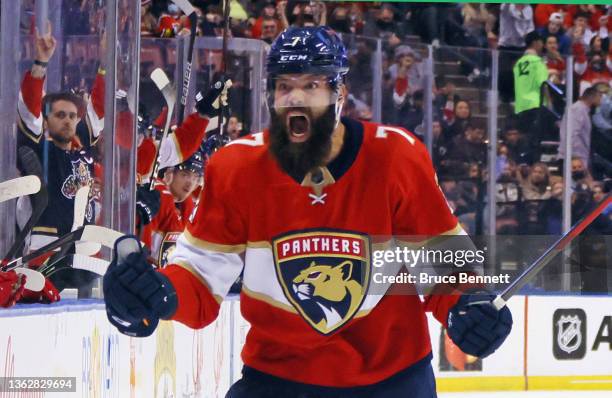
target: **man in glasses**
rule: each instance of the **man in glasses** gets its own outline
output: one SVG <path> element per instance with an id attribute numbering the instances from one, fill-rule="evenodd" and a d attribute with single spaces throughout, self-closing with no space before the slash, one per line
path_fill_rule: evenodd
<path id="1" fill-rule="evenodd" d="M 43 89 L 47 65 L 56 48 L 56 40 L 51 34 L 51 27 L 47 26 L 48 32 L 41 35 L 36 30 L 34 39 L 35 58 L 31 69 L 26 72 L 22 82 L 18 105 L 18 146 L 27 146 L 33 149 L 42 164 L 43 178 L 49 193 L 48 205 L 32 231 L 29 250 L 34 250 L 69 232 L 73 224 L 75 194 L 83 186 L 93 186 L 94 168 L 94 160 L 92 149 L 98 139 L 103 126 L 104 82 L 104 68 L 100 66 L 93 87 L 90 100 L 87 104 L 81 97 L 70 92 L 52 93 L 43 96 Z M 85 214 L 85 223 L 93 223 L 95 218 L 94 194 L 90 190 L 89 201 Z M 101 56 L 104 51 L 104 43 L 101 43 Z"/>

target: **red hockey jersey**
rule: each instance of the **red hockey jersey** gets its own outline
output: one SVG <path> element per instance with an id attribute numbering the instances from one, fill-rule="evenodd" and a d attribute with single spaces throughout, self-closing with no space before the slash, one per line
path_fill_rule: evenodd
<path id="1" fill-rule="evenodd" d="M 268 132 L 257 133 L 230 143 L 211 158 L 205 173 L 205 184 L 194 220 L 180 237 L 168 267 L 161 271 L 170 279 L 177 291 L 179 308 L 172 318 L 194 328 L 204 327 L 216 318 L 220 303 L 237 277 L 244 271 L 241 298 L 241 313 L 251 325 L 242 354 L 245 364 L 261 371 L 293 381 L 326 386 L 345 387 L 371 384 L 385 379 L 428 356 L 431 348 L 425 312 L 430 311 L 445 324 L 449 308 L 456 303 L 458 296 L 431 296 L 422 301 L 418 295 L 367 294 L 371 273 L 370 246 L 376 236 L 453 234 L 462 232 L 439 187 L 426 148 L 411 134 L 400 128 L 342 119 L 346 127 L 344 144 L 340 153 L 324 170 L 324 182 L 315 189 L 304 181 L 297 181 L 282 171 L 268 150 Z"/>

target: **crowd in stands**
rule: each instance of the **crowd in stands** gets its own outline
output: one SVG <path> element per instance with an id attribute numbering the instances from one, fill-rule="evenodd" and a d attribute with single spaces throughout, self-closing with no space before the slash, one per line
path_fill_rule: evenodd
<path id="1" fill-rule="evenodd" d="M 558 234 L 562 233 L 563 161 L 571 161 L 572 216 L 575 221 L 612 189 L 612 48 L 608 34 L 612 28 L 612 6 L 592 5 L 437 3 L 332 2 L 291 0 L 230 0 L 230 37 L 257 39 L 269 44 L 288 26 L 328 25 L 342 34 L 349 51 L 351 69 L 346 82 L 350 93 L 344 113 L 367 121 L 373 117 L 373 73 L 382 74 L 382 122 L 404 127 L 424 139 L 426 109 L 432 106 L 433 160 L 442 188 L 465 229 L 472 234 L 485 234 L 487 207 L 486 187 L 489 169 L 493 170 L 497 184 L 496 233 L 501 234 Z M 199 17 L 195 27 L 171 0 L 141 0 L 141 30 L 143 43 L 149 38 L 167 39 L 188 34 L 196 28 L 198 36 L 220 37 L 223 33 L 223 3 L 218 1 L 191 0 Z M 104 2 L 89 0 L 64 0 L 62 14 L 72 22 L 63 24 L 63 34 L 68 44 L 72 36 L 101 35 L 104 27 Z M 246 59 L 235 56 L 231 58 L 233 78 L 237 83 L 229 99 L 233 114 L 226 128 L 233 139 L 249 132 L 250 119 L 248 70 L 244 66 Z M 85 51 L 66 46 L 63 87 L 89 93 L 96 77 L 97 62 Z M 489 146 L 486 117 L 486 90 L 490 88 L 492 55 L 490 50 L 499 50 L 498 92 L 500 103 L 497 162 L 492 168 L 487 167 Z M 434 92 L 427 96 L 426 73 L 427 45 L 431 45 L 434 61 Z M 378 38 L 382 45 L 382 71 L 373 70 L 373 56 Z M 145 102 L 152 87 L 142 66 L 141 96 Z M 196 77 L 212 82 L 218 71 L 205 71 L 200 64 Z M 572 67 L 573 97 L 567 105 L 568 66 Z M 437 68 L 451 57 L 457 68 L 455 73 Z M 572 159 L 565 159 L 565 136 L 571 140 Z M 32 33 L 32 24 L 22 17 L 22 31 Z M 612 215 L 608 214 L 608 222 L 600 228 L 611 234 Z M 475 97 L 468 92 L 475 87 L 481 89 Z M 120 0 L 118 5 L 125 8 L 127 0 Z"/>

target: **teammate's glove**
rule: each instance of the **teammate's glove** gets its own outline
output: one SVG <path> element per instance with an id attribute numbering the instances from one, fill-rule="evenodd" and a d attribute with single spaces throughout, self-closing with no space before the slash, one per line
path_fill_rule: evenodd
<path id="1" fill-rule="evenodd" d="M 142 224 L 146 225 L 150 223 L 157 214 L 159 212 L 161 199 L 160 192 L 156 190 L 150 190 L 146 187 L 140 185 L 137 189 L 136 198 L 136 210 Z"/>
<path id="2" fill-rule="evenodd" d="M 45 283 L 43 288 L 39 291 L 33 291 L 28 289 L 24 289 L 21 299 L 18 301 L 21 303 L 41 303 L 48 304 L 56 302 L 60 300 L 60 292 L 52 282 L 52 281 L 45 277 Z"/>
<path id="3" fill-rule="evenodd" d="M 107 315 L 110 322 L 123 334 L 136 337 L 146 337 L 153 333 L 160 319 L 168 318 L 172 316 L 176 310 L 177 304 L 176 292 L 168 279 L 162 274 L 156 271 L 146 260 L 146 255 L 143 251 L 138 240 L 133 236 L 125 236 L 115 241 L 114 257 L 103 279 L 103 289 Z"/>
<path id="4" fill-rule="evenodd" d="M 449 311 L 447 333 L 452 340 L 464 353 L 483 358 L 489 356 L 502 344 L 512 329 L 512 315 L 506 306 L 498 311 L 491 303 L 495 296 L 486 291 L 478 291 L 462 295 L 457 304 Z"/>
<path id="5" fill-rule="evenodd" d="M 214 82 L 206 92 L 198 92 L 196 95 L 196 109 L 199 114 L 210 119 L 219 115 L 219 106 L 227 107 L 228 103 L 228 91 L 232 84 L 231 80 L 225 77 L 221 77 L 218 81 Z"/>
<path id="6" fill-rule="evenodd" d="M 18 274 L 13 270 L 6 272 L 0 272 L 0 307 L 8 308 L 14 305 L 21 297 L 23 293 L 26 280 L 26 276 L 24 275 Z"/>

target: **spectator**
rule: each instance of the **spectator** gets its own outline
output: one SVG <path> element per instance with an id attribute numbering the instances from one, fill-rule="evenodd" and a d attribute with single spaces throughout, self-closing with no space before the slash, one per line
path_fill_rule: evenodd
<path id="1" fill-rule="evenodd" d="M 387 3 L 383 3 L 379 10 L 376 13 L 374 23 L 366 23 L 363 34 L 367 36 L 379 38 L 383 40 L 383 48 L 387 53 L 392 54 L 395 48 L 400 45 L 404 37 L 403 30 L 400 24 L 395 21 L 396 12 L 395 7 Z"/>
<path id="2" fill-rule="evenodd" d="M 580 43 L 575 43 L 573 47 L 575 55 L 575 60 L 574 69 L 576 74 L 580 76 L 580 80 L 579 93 L 582 94 L 587 88 L 599 83 L 603 83 L 607 85 L 612 85 L 612 46 L 609 47 L 607 56 L 604 50 L 601 38 L 595 35 L 591 41 L 592 51 L 587 55 L 584 46 Z"/>
<path id="3" fill-rule="evenodd" d="M 446 41 L 446 37 L 445 30 L 449 12 L 456 6 L 453 4 L 438 3 L 434 5 L 430 3 L 413 4 L 413 15 L 412 20 L 415 20 L 416 30 L 424 41 L 431 44 L 435 47 L 439 47 L 440 43 Z"/>
<path id="4" fill-rule="evenodd" d="M 410 101 L 403 103 L 400 108 L 396 110 L 396 122 L 394 122 L 410 131 L 414 131 L 418 125 L 419 125 L 423 122 L 424 110 L 424 105 L 423 90 L 418 90 L 413 93 Z"/>
<path id="5" fill-rule="evenodd" d="M 278 25 L 276 31 L 278 32 L 280 28 L 280 22 L 277 18 L 276 11 L 276 3 L 272 0 L 265 1 L 261 10 L 261 15 L 255 20 L 251 29 L 251 38 L 261 38 L 263 30 L 262 28 L 264 19 L 269 18 L 273 18 Z"/>
<path id="6" fill-rule="evenodd" d="M 550 198 L 549 175 L 548 167 L 543 163 L 538 162 L 533 165 L 527 178 L 521 182 L 522 193 L 525 200 L 544 200 Z"/>
<path id="7" fill-rule="evenodd" d="M 608 15 L 603 15 L 599 17 L 599 30 L 595 30 L 590 26 L 589 21 L 591 17 L 591 13 L 587 11 L 581 10 L 574 15 L 573 25 L 567 32 L 567 36 L 572 40 L 572 44 L 581 43 L 584 47 L 589 46 L 592 39 L 596 34 L 603 38 L 608 38 L 608 33 L 607 25 L 608 23 Z"/>
<path id="8" fill-rule="evenodd" d="M 330 16 L 329 26 L 339 33 L 352 34 L 356 33 L 356 28 L 351 19 L 349 15 L 349 10 L 345 5 L 340 5 L 335 7 Z"/>
<path id="9" fill-rule="evenodd" d="M 605 189 L 604 183 L 600 181 L 594 181 L 592 185 L 592 192 L 595 203 L 600 203 L 604 198 L 606 194 Z"/>
<path id="10" fill-rule="evenodd" d="M 459 39 L 463 46 L 470 47 L 477 47 L 484 48 L 488 47 L 489 41 L 495 41 L 497 38 L 493 31 L 496 20 L 495 15 L 488 11 L 486 4 L 481 4 L 465 3 L 461 9 L 463 37 Z"/>
<path id="11" fill-rule="evenodd" d="M 509 103 L 513 98 L 513 80 L 512 67 L 525 49 L 526 48 L 525 37 L 528 33 L 534 30 L 533 17 L 533 11 L 530 5 L 512 4 L 501 4 L 500 11 L 500 32 L 498 41 L 500 53 L 499 90 L 501 99 Z"/>
<path id="12" fill-rule="evenodd" d="M 542 37 L 547 38 L 553 36 L 557 39 L 558 51 L 563 55 L 569 55 L 570 50 L 571 46 L 571 41 L 569 37 L 565 34 L 563 27 L 563 14 L 556 12 L 550 15 L 547 25 L 539 28 L 538 27 L 537 31 Z M 536 6 L 540 7 L 541 5 Z"/>
<path id="13" fill-rule="evenodd" d="M 557 76 L 562 76 L 565 71 L 566 65 L 565 61 L 559 52 L 558 47 L 558 41 L 557 37 L 553 35 L 550 35 L 545 38 L 545 42 L 543 55 L 549 74 L 549 81 L 550 79 L 551 70 Z"/>
<path id="14" fill-rule="evenodd" d="M 437 92 L 434 98 L 433 104 L 434 108 L 434 116 L 441 120 L 446 124 L 450 124 L 454 119 L 454 109 L 455 105 L 460 99 L 459 95 L 456 94 L 456 85 L 451 81 L 446 79 L 443 74 L 436 77 L 436 82 Z"/>
<path id="15" fill-rule="evenodd" d="M 463 135 L 467 126 L 471 121 L 471 114 L 470 105 L 468 101 L 464 100 L 460 100 L 455 103 L 454 110 L 454 117 L 453 121 L 445 130 L 443 136 L 445 142 L 450 143 L 458 137 Z"/>
<path id="16" fill-rule="evenodd" d="M 568 27 L 572 24 L 572 19 L 570 14 L 567 9 L 568 7 L 564 5 L 546 4 L 539 4 L 535 6 L 534 19 L 534 23 L 537 28 L 545 28 L 550 22 L 554 18 L 551 17 L 555 14 L 557 14 L 554 19 L 559 21 L 561 27 Z"/>
<path id="17" fill-rule="evenodd" d="M 510 123 L 503 134 L 504 143 L 507 149 L 507 158 L 519 164 L 531 164 L 535 159 L 533 148 L 530 147 L 529 143 L 525 138 L 525 137 L 516 127 L 514 123 Z"/>
<path id="18" fill-rule="evenodd" d="M 150 0 L 142 0 L 141 3 L 141 36 L 152 36 L 156 35 L 158 24 L 158 18 L 153 14 L 152 10 L 153 2 Z"/>
<path id="19" fill-rule="evenodd" d="M 223 34 L 223 15 L 221 9 L 217 6 L 211 4 L 207 6 L 205 15 L 201 25 L 202 33 L 204 36 L 221 37 Z"/>
<path id="20" fill-rule="evenodd" d="M 274 41 L 278 34 L 278 20 L 274 17 L 266 16 L 262 18 L 261 31 L 261 40 L 269 44 L 270 44 Z"/>
<path id="21" fill-rule="evenodd" d="M 559 148 L 559 158 L 565 158 L 565 144 L 567 138 L 571 139 L 572 145 L 572 157 L 581 160 L 583 164 L 588 168 L 591 148 L 591 133 L 592 127 L 590 115 L 592 109 L 598 107 L 601 101 L 601 93 L 594 87 L 588 87 L 576 102 L 570 106 L 569 110 L 561 122 L 561 140 Z M 569 116 L 571 125 L 567 126 L 566 118 Z"/>
<path id="22" fill-rule="evenodd" d="M 310 26 L 325 25 L 327 20 L 325 3 L 317 1 L 312 4 L 301 1 L 294 1 L 288 2 L 284 0 L 281 0 L 278 5 L 278 13 L 284 30 L 290 26 L 294 26 L 305 27 Z"/>
<path id="23" fill-rule="evenodd" d="M 467 123 L 464 134 L 455 138 L 452 146 L 449 150 L 447 158 L 448 160 L 447 165 L 455 169 L 455 175 L 461 177 L 467 177 L 469 174 L 469 168 L 471 163 L 482 164 L 486 163 L 487 149 L 484 140 L 484 130 L 470 123 Z"/>
<path id="24" fill-rule="evenodd" d="M 588 170 L 588 165 L 584 162 L 582 158 L 573 156 L 571 162 L 571 174 L 572 181 L 571 186 L 572 190 L 580 190 L 585 191 L 590 189 L 594 181 Z"/>
<path id="25" fill-rule="evenodd" d="M 389 74 L 394 87 L 393 92 L 393 100 L 396 107 L 401 108 L 406 102 L 415 92 L 423 89 L 423 75 L 422 64 L 418 62 L 419 58 L 418 54 L 407 45 L 400 45 L 395 50 L 395 63 L 389 67 Z"/>

